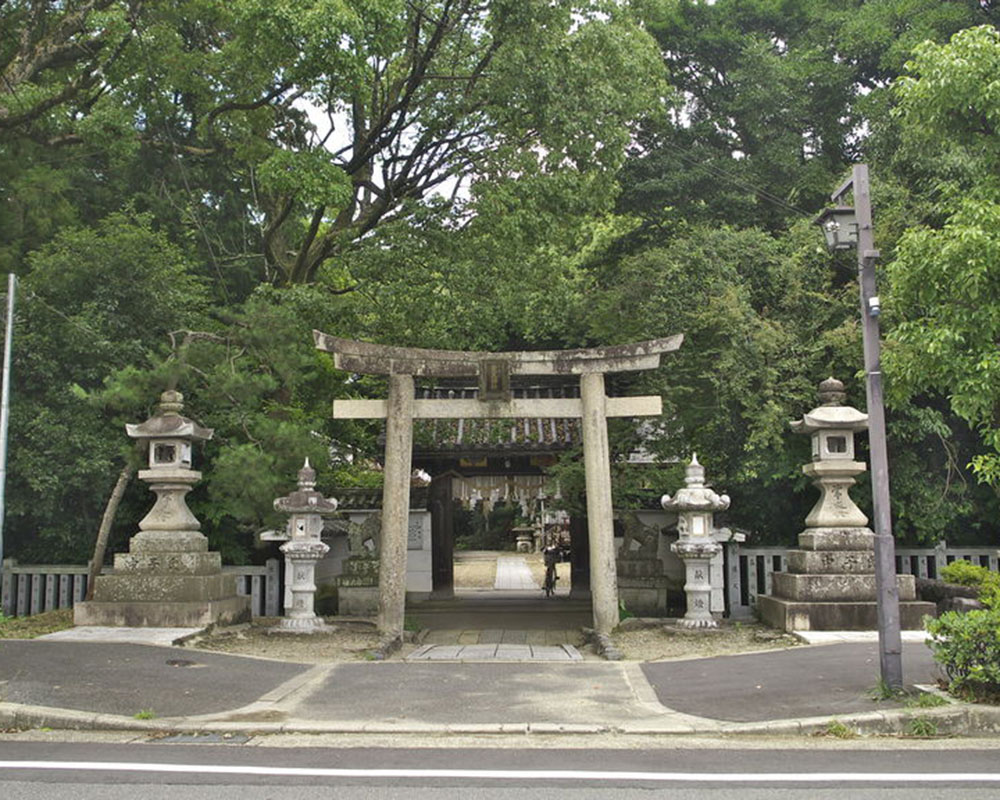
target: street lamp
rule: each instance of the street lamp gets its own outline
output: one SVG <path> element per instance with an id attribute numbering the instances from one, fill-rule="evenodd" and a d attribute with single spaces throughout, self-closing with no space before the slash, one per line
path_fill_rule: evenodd
<path id="1" fill-rule="evenodd" d="M 836 206 L 838 207 L 825 209 L 815 221 L 823 230 L 827 243 L 828 248 L 833 251 L 850 249 L 858 244 L 858 229 L 857 216 L 853 207 L 849 206 Z"/>
<path id="2" fill-rule="evenodd" d="M 875 263 L 880 254 L 874 247 L 868 166 L 861 164 L 853 166 L 852 175 L 830 197 L 839 206 L 824 211 L 815 221 L 822 226 L 831 251 L 857 247 L 866 386 L 875 535 L 874 543 L 877 614 L 881 678 L 892 689 L 902 688 L 901 631 L 898 590 L 896 577 L 894 543 L 891 526 L 887 452 L 880 353 L 881 348 L 878 319 L 881 309 L 875 282 Z M 842 204 L 848 192 L 853 192 L 853 207 Z"/>

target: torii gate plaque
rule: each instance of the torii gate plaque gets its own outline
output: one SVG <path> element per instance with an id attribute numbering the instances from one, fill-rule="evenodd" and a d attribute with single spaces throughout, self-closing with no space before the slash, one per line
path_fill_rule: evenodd
<path id="1" fill-rule="evenodd" d="M 658 368 L 661 354 L 679 349 L 684 335 L 625 345 L 575 350 L 486 353 L 396 347 L 343 339 L 314 331 L 316 348 L 333 354 L 335 367 L 354 373 L 388 375 L 388 400 L 334 400 L 332 417 L 340 419 L 386 418 L 386 432 L 378 625 L 385 650 L 401 641 L 405 604 L 405 585 L 413 420 L 433 418 L 582 418 L 594 630 L 606 635 L 618 624 L 618 595 L 614 543 L 607 417 L 657 416 L 663 412 L 660 396 L 606 397 L 604 373 Z M 580 375 L 581 398 L 511 398 L 509 390 L 510 375 Z M 474 377 L 480 378 L 479 399 L 415 399 L 414 377 Z"/>

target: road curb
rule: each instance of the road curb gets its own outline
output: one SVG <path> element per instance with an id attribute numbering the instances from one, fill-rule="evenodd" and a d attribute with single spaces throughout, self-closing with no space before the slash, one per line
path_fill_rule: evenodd
<path id="1" fill-rule="evenodd" d="M 561 735 L 570 736 L 608 734 L 642 737 L 699 735 L 744 736 L 828 736 L 842 738 L 873 736 L 914 736 L 913 719 L 927 720 L 933 727 L 933 736 L 970 737 L 1000 735 L 1000 708 L 958 703 L 939 708 L 872 711 L 861 714 L 747 722 L 733 722 L 687 717 L 683 721 L 646 719 L 633 724 L 529 723 L 424 723 L 413 721 L 402 723 L 378 723 L 358 720 L 352 721 L 285 720 L 263 721 L 225 719 L 223 715 L 201 718 L 167 718 L 143 720 L 117 715 L 0 702 L 0 729 L 16 730 L 39 729 L 145 732 L 151 734 L 177 733 L 314 734 L 475 735 Z"/>

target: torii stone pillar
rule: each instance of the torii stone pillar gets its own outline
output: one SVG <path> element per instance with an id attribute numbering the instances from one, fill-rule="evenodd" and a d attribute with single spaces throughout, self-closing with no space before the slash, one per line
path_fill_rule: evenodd
<path id="1" fill-rule="evenodd" d="M 342 339 L 314 330 L 317 348 L 333 354 L 335 367 L 351 372 L 389 376 L 388 400 L 335 400 L 332 415 L 339 419 L 383 418 L 387 420 L 381 543 L 379 625 L 383 652 L 401 640 L 405 605 L 406 556 L 413 419 L 442 418 L 583 418 L 592 596 L 595 631 L 607 635 L 618 623 L 617 575 L 614 550 L 607 417 L 657 416 L 663 412 L 659 396 L 610 398 L 605 395 L 604 374 L 658 368 L 661 354 L 679 348 L 683 335 L 633 344 L 579 350 L 485 353 L 395 347 Z M 510 377 L 529 375 L 580 375 L 581 398 L 513 398 L 510 389 Z M 480 383 L 477 399 L 415 399 L 415 377 L 477 377 Z"/>
<path id="2" fill-rule="evenodd" d="M 412 458 L 413 411 L 415 388 L 413 375 L 392 373 L 389 376 L 386 435 L 379 575 L 379 603 L 378 626 L 380 632 L 391 640 L 401 637 L 404 624 L 407 546 L 409 513 L 410 477 Z"/>
<path id="3" fill-rule="evenodd" d="M 604 375 L 600 373 L 586 373 L 581 376 L 581 393 L 583 420 L 583 440 L 589 544 L 590 580 L 595 631 L 608 634 L 618 624 L 619 618 L 617 579 L 617 566 L 614 549 L 610 464 Z"/>

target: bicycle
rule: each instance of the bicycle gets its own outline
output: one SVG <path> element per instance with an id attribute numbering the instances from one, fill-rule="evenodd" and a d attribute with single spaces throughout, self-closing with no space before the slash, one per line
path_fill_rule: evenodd
<path id="1" fill-rule="evenodd" d="M 546 567 L 543 589 L 547 598 L 552 596 L 555 591 L 555 585 L 558 579 L 556 571 L 556 565 L 559 559 L 559 552 L 558 548 L 554 546 L 549 546 L 543 552 L 545 565 Z"/>

